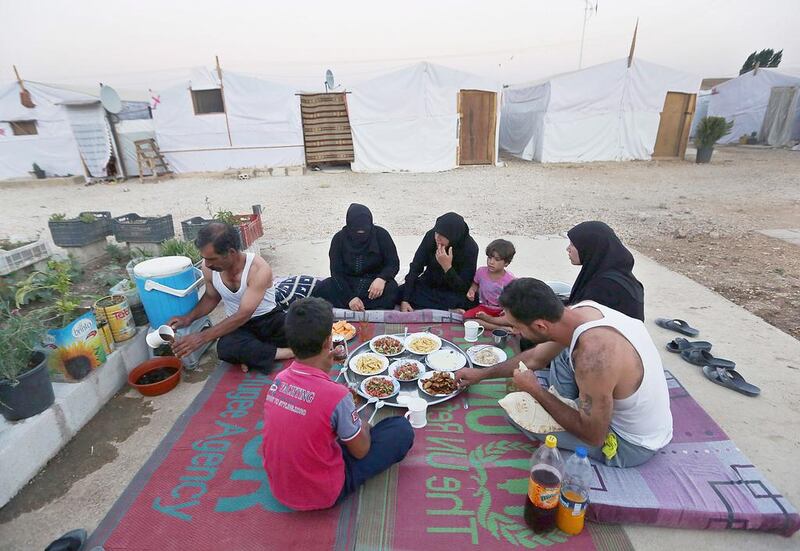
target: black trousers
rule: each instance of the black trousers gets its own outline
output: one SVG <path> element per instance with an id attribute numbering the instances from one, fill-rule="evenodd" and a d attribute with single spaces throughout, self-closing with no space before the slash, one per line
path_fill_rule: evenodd
<path id="1" fill-rule="evenodd" d="M 220 338 L 217 343 L 217 351 L 219 359 L 234 364 L 244 364 L 251 369 L 255 369 L 264 373 L 268 373 L 274 368 L 275 356 L 277 348 L 289 347 L 284 330 L 285 313 L 277 309 L 271 312 L 251 319 L 246 323 L 232 332 Z"/>
<path id="2" fill-rule="evenodd" d="M 336 308 L 349 309 L 349 301 L 352 297 L 347 293 L 342 290 L 334 278 L 330 277 L 318 283 L 312 294 L 313 296 L 325 299 L 329 302 Z M 366 310 L 390 310 L 394 309 L 398 286 L 395 280 L 386 281 L 383 293 L 380 297 L 373 299 L 368 299 L 368 286 L 357 295 L 363 302 Z"/>
<path id="3" fill-rule="evenodd" d="M 429 286 L 425 281 L 420 279 L 415 282 L 414 289 L 411 297 L 409 298 L 409 302 L 414 309 L 430 309 L 447 310 L 460 308 L 466 310 L 474 307 L 478 305 L 477 300 L 469 301 L 466 296 L 466 292 L 462 294 L 458 292 L 447 289 L 434 288 Z M 399 287 L 398 292 L 398 302 L 404 301 L 405 284 Z"/>

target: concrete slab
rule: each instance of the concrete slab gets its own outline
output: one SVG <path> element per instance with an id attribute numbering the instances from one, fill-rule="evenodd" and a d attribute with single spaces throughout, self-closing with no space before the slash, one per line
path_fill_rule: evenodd
<path id="1" fill-rule="evenodd" d="M 759 230 L 759 233 L 775 238 L 783 240 L 796 245 L 800 246 L 800 229 L 767 229 L 763 230 Z"/>
<path id="2" fill-rule="evenodd" d="M 44 467 L 47 463 L 105 404 L 126 383 L 128 373 L 147 358 L 146 332 L 140 328 L 136 336 L 128 341 L 119 344 L 117 350 L 110 354 L 105 364 L 77 383 L 54 383 L 55 403 L 43 413 L 21 421 L 12 423 L 0 418 L 0 465 L 4 466 L 0 473 L 0 508 L 4 505 Z"/>

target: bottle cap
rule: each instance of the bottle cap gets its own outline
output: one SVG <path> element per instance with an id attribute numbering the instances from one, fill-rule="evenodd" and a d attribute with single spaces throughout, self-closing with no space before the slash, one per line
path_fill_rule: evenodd
<path id="1" fill-rule="evenodd" d="M 587 451 L 585 447 L 580 446 L 576 448 L 575 452 L 577 456 L 581 459 L 583 459 L 587 457 Z"/>
<path id="2" fill-rule="evenodd" d="M 547 435 L 545 441 L 545 445 L 549 448 L 556 448 L 557 444 L 557 439 L 555 435 L 549 434 L 551 435 Z"/>

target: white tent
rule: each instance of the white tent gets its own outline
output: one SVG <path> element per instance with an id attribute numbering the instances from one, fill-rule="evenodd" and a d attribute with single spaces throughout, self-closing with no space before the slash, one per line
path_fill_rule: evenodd
<path id="1" fill-rule="evenodd" d="M 719 143 L 736 143 L 742 135 L 749 135 L 753 132 L 760 133 L 774 87 L 800 87 L 800 76 L 794 76 L 780 72 L 776 69 L 758 68 L 714 87 L 708 109 L 708 116 L 720 116 L 735 122 L 731 133 L 722 138 Z M 790 127 L 790 137 L 800 140 L 800 112 L 797 108 L 795 99 L 794 109 L 789 109 L 790 117 L 795 117 Z"/>
<path id="2" fill-rule="evenodd" d="M 544 162 L 584 162 L 595 161 L 650 160 L 655 144 L 662 110 L 667 92 L 697 93 L 701 79 L 694 75 L 637 59 L 628 68 L 626 58 L 553 77 L 543 82 L 512 86 L 504 90 L 500 132 L 500 148 L 522 159 Z"/>
<path id="3" fill-rule="evenodd" d="M 449 170 L 458 166 L 459 126 L 459 91 L 464 90 L 477 90 L 498 93 L 494 114 L 495 126 L 492 141 L 494 145 L 493 159 L 497 159 L 497 139 L 500 85 L 484 78 L 430 63 L 421 63 L 351 86 L 347 101 L 353 140 L 355 160 L 350 166 L 357 172 L 432 172 Z"/>
<path id="4" fill-rule="evenodd" d="M 0 88 L 0 179 L 30 177 L 34 162 L 49 176 L 78 175 L 85 174 L 84 162 L 91 176 L 100 177 L 106 176 L 106 168 L 112 149 L 108 126 L 98 97 L 40 83 L 24 82 L 35 107 L 29 108 L 21 104 L 19 84 L 15 83 Z"/>
<path id="5" fill-rule="evenodd" d="M 153 111 L 156 136 L 159 147 L 173 170 L 177 172 L 216 171 L 234 168 L 295 166 L 304 164 L 303 137 L 298 100 L 294 88 L 260 79 L 225 71 L 223 75 L 224 112 L 198 114 L 194 92 L 221 89 L 217 73 L 202 69 L 192 71 L 191 79 L 158 92 L 160 101 Z"/>

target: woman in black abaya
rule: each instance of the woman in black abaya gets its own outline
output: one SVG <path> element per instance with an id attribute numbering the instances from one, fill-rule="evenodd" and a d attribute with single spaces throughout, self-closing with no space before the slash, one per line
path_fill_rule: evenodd
<path id="1" fill-rule="evenodd" d="M 346 214 L 346 225 L 334 235 L 329 250 L 331 277 L 319 283 L 313 292 L 313 296 L 324 298 L 335 307 L 359 311 L 378 309 L 393 309 L 398 287 L 395 278 L 399 270 L 399 259 L 394 241 L 386 230 L 373 224 L 372 214 L 367 207 L 359 204 L 351 204 Z"/>
<path id="2" fill-rule="evenodd" d="M 479 251 L 477 244 L 470 235 L 468 226 L 461 215 L 451 212 L 437 218 L 434 228 L 426 233 L 414 256 L 404 283 L 400 288 L 399 298 L 401 310 L 407 312 L 417 309 L 469 309 L 478 303 L 466 299 L 466 294 L 474 278 Z"/>

